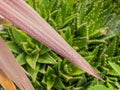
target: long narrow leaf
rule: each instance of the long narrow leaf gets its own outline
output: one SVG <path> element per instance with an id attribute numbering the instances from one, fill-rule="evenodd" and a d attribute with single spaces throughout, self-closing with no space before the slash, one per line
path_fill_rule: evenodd
<path id="1" fill-rule="evenodd" d="M 15 58 L 5 43 L 1 37 L 0 38 L 0 68 L 4 73 L 4 74 L 10 78 L 10 79 L 14 81 L 17 86 L 22 90 L 34 90 L 34 89 L 30 82 L 25 73 L 21 67 L 17 62 L 15 59 Z"/>
<path id="2" fill-rule="evenodd" d="M 23 30 L 33 37 L 47 46 L 53 50 L 57 53 L 66 58 L 76 65 L 81 68 L 85 71 L 89 73 L 99 79 L 102 80 L 99 76 L 93 69 L 86 60 L 75 51 L 66 41 L 62 38 L 61 37 L 49 24 L 41 17 L 29 6 L 22 0 L 5 0 L 0 3 L 0 14 L 7 18 Z"/>
<path id="3" fill-rule="evenodd" d="M 5 90 L 16 90 L 14 83 L 6 76 L 4 72 L 0 69 L 0 83 L 3 87 Z"/>

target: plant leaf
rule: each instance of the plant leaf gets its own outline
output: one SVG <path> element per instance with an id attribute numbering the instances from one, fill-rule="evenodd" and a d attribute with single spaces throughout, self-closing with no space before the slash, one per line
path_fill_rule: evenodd
<path id="1" fill-rule="evenodd" d="M 39 54 L 35 54 L 37 55 L 30 55 L 28 56 L 27 54 L 26 59 L 27 63 L 29 64 L 32 69 L 35 69 L 36 65 L 37 60 L 38 62 Z"/>
<path id="2" fill-rule="evenodd" d="M 101 80 L 102 80 L 101 78 L 94 70 L 87 61 L 72 48 L 66 41 L 62 38 L 61 37 L 49 24 L 33 10 L 30 6 L 25 3 L 25 1 L 21 0 L 5 0 L 0 3 L 0 14 L 5 17 L 7 18 L 20 28 L 22 29 L 30 35 L 47 46 L 62 56 L 66 58 L 76 65 L 80 68 L 92 75 Z"/>
<path id="3" fill-rule="evenodd" d="M 6 90 L 16 90 L 16 88 L 13 82 L 6 76 L 4 72 L 0 69 L 0 83 L 4 88 Z"/>
<path id="4" fill-rule="evenodd" d="M 96 85 L 91 87 L 87 90 L 111 90 L 111 89 L 106 87 L 103 85 Z"/>
<path id="5" fill-rule="evenodd" d="M 10 79 L 15 82 L 16 85 L 22 90 L 34 90 L 34 89 L 27 77 L 25 73 L 21 67 L 17 62 L 15 59 L 15 58 L 7 46 L 2 38 L 0 36 L 0 68 L 3 72 L 4 70 L 4 72 L 7 77 L 8 75 Z"/>
<path id="6" fill-rule="evenodd" d="M 47 53 L 46 54 L 40 55 L 38 61 L 39 63 L 50 64 L 55 64 L 56 62 L 54 58 Z"/>
<path id="7" fill-rule="evenodd" d="M 114 70 L 115 71 L 120 75 L 120 66 L 113 62 L 108 61 L 110 62 L 108 62 L 110 65 Z"/>

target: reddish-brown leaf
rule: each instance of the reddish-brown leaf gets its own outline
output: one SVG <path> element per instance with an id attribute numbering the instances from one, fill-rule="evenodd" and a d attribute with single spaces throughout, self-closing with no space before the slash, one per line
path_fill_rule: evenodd
<path id="1" fill-rule="evenodd" d="M 16 90 L 16 88 L 13 82 L 6 76 L 4 72 L 0 69 L 0 83 L 3 87 L 5 90 Z"/>
<path id="2" fill-rule="evenodd" d="M 20 28 L 33 37 L 47 46 L 53 50 L 57 53 L 66 58 L 79 67 L 90 74 L 101 80 L 102 80 L 99 75 L 95 72 L 88 62 L 80 55 L 65 41 L 51 26 L 41 17 L 28 5 L 22 0 L 5 0 L 0 3 L 0 14 L 7 18 Z"/>
<path id="3" fill-rule="evenodd" d="M 4 73 L 5 75 L 9 77 L 12 81 L 14 81 L 17 86 L 22 90 L 34 90 L 34 89 L 26 75 L 24 71 L 21 67 L 17 62 L 15 59 L 15 58 L 5 43 L 1 37 L 0 38 L 0 68 Z"/>

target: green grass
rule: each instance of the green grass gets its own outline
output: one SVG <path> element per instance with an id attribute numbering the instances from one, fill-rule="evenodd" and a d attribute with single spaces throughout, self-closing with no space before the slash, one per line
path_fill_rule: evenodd
<path id="1" fill-rule="evenodd" d="M 120 0 L 92 0 L 26 0 L 28 4 L 32 6 L 51 26 L 55 28 L 55 29 L 69 44 L 89 62 L 105 81 L 105 83 L 99 81 L 95 78 L 85 72 L 81 70 L 64 58 L 58 55 L 50 49 L 45 46 L 29 36 L 16 27 L 14 26 L 10 26 L 4 25 L 6 31 L 1 31 L 0 34 L 6 41 L 8 45 L 16 57 L 17 61 L 30 73 L 30 79 L 34 86 L 36 90 L 120 90 L 120 35 L 119 37 L 120 31 L 120 10 L 119 6 L 120 4 Z"/>

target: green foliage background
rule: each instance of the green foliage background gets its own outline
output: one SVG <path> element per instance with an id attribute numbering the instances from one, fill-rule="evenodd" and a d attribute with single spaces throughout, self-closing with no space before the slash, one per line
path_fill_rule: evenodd
<path id="1" fill-rule="evenodd" d="M 17 61 L 23 66 L 30 75 L 30 79 L 34 86 L 36 90 L 120 90 L 120 35 L 119 37 L 120 31 L 120 0 L 26 0 L 26 2 L 34 8 L 51 26 L 55 28 L 55 29 L 69 44 L 89 62 L 105 81 L 105 83 L 98 80 L 85 72 L 81 70 L 64 58 L 58 55 L 50 49 L 45 46 L 29 36 L 22 31 L 18 27 L 12 26 L 4 25 L 5 29 L 4 31 L 0 31 L 0 35 L 5 39 L 8 45 L 16 57 Z"/>

